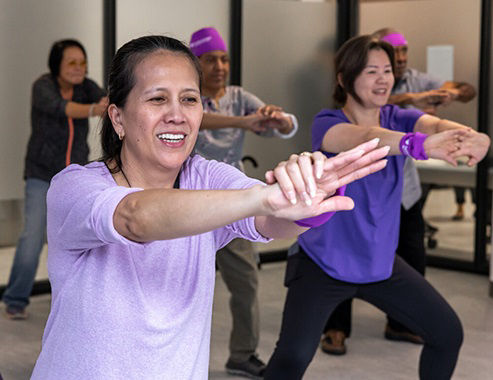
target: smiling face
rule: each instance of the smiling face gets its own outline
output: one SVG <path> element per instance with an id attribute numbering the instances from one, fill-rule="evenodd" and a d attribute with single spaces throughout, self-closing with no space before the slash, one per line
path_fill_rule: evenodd
<path id="1" fill-rule="evenodd" d="M 195 144 L 202 118 L 203 110 L 200 95 L 198 74 L 189 59 L 181 54 L 160 50 L 150 54 L 137 64 L 134 71 L 135 84 L 128 96 L 124 108 L 118 108 L 112 104 L 109 109 L 109 114 L 116 132 L 120 135 L 124 135 L 122 150 L 122 161 L 124 167 L 138 168 L 142 175 L 152 175 L 157 172 L 162 173 L 178 173 L 183 163 L 190 154 Z"/>
<path id="2" fill-rule="evenodd" d="M 227 82 L 230 70 L 230 60 L 227 52 L 219 50 L 214 50 L 200 55 L 199 61 L 201 65 L 203 78 L 203 87 L 212 91 L 213 92 L 217 91 L 225 87 Z"/>
<path id="3" fill-rule="evenodd" d="M 386 52 L 381 49 L 372 49 L 368 55 L 368 61 L 363 71 L 359 74 L 354 83 L 354 89 L 356 93 L 360 98 L 362 103 L 365 107 L 380 107 L 387 104 L 394 82 L 394 77 L 392 71 L 392 65 Z"/>
<path id="4" fill-rule="evenodd" d="M 87 63 L 86 58 L 82 50 L 78 47 L 74 46 L 71 46 L 64 49 L 59 71 L 58 80 L 63 84 L 71 86 L 76 85 L 82 83 L 86 74 Z"/>

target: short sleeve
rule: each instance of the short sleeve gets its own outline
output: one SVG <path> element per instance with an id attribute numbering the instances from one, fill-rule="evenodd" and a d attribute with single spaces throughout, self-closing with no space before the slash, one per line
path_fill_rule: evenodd
<path id="1" fill-rule="evenodd" d="M 249 92 L 241 88 L 240 92 L 242 101 L 244 106 L 244 115 L 248 115 L 254 113 L 258 110 L 258 108 L 262 107 L 266 104 L 256 96 Z"/>
<path id="2" fill-rule="evenodd" d="M 118 234 L 113 225 L 113 215 L 120 201 L 127 195 L 133 192 L 142 190 L 137 188 L 125 188 L 112 183 L 102 175 L 102 169 L 97 167 L 84 167 L 77 165 L 71 165 L 53 178 L 47 195 L 48 221 L 48 243 L 54 247 L 68 251 L 79 252 L 105 245 L 117 243 L 130 244 L 140 244 L 131 241 Z"/>
<path id="3" fill-rule="evenodd" d="M 32 107 L 38 111 L 59 117 L 66 117 L 65 110 L 68 100 L 63 99 L 58 89 L 53 80 L 50 79 L 49 76 L 45 75 L 34 82 L 32 89 Z"/>
<path id="4" fill-rule="evenodd" d="M 443 84 L 446 82 L 441 79 L 432 76 L 426 73 L 419 73 L 419 75 L 418 79 L 420 82 L 420 87 L 425 89 L 425 91 L 428 91 L 438 89 L 443 86 Z"/>
<path id="5" fill-rule="evenodd" d="M 394 119 L 394 123 L 393 123 L 396 127 L 395 129 L 402 132 L 408 133 L 413 131 L 416 124 L 419 118 L 425 114 L 423 111 L 416 109 L 403 109 L 399 107 L 395 106 Z"/>
<path id="6" fill-rule="evenodd" d="M 312 131 L 312 150 L 314 151 L 321 150 L 322 142 L 325 135 L 328 130 L 332 127 L 338 124 L 345 123 L 349 123 L 349 121 L 345 120 L 342 116 L 330 110 L 324 110 L 315 116 L 312 126 L 311 133 Z"/>
<path id="7" fill-rule="evenodd" d="M 198 174 L 190 173 L 193 175 L 202 175 L 207 177 L 207 184 L 205 188 L 211 190 L 222 190 L 245 189 L 258 185 L 266 185 L 262 182 L 248 177 L 242 172 L 231 165 L 213 160 L 206 160 L 199 156 L 195 156 L 193 160 L 193 171 Z M 269 242 L 271 239 L 264 237 L 256 230 L 255 223 L 255 217 L 251 217 L 242 219 L 218 229 L 214 231 L 214 236 L 216 245 L 216 249 L 220 249 L 233 239 L 239 237 L 247 240 L 261 242 Z"/>

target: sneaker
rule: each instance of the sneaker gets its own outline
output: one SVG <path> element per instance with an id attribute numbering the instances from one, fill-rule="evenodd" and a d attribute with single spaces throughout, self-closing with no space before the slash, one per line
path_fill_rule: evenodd
<path id="1" fill-rule="evenodd" d="M 7 305 L 5 311 L 5 315 L 8 319 L 13 320 L 25 320 L 28 316 L 26 311 L 25 308 L 16 306 L 11 306 Z"/>
<path id="2" fill-rule="evenodd" d="M 324 352 L 331 355 L 338 355 L 338 356 L 346 354 L 347 348 L 345 344 L 345 340 L 346 336 L 343 331 L 335 330 L 328 330 L 324 335 L 320 343 L 321 349 Z"/>
<path id="3" fill-rule="evenodd" d="M 240 362 L 234 361 L 230 358 L 227 362 L 225 366 L 227 373 L 231 375 L 241 376 L 253 379 L 263 379 L 263 375 L 265 371 L 266 367 L 265 363 L 261 360 L 255 355 L 251 355 L 247 360 Z"/>
<path id="4" fill-rule="evenodd" d="M 424 340 L 418 335 L 408 331 L 399 331 L 392 328 L 387 324 L 384 335 L 386 339 L 393 341 L 401 341 L 408 342 L 416 344 L 424 344 Z"/>

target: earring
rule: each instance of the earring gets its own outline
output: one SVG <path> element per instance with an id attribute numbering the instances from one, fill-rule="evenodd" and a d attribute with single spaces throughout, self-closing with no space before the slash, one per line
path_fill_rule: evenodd
<path id="1" fill-rule="evenodd" d="M 118 137 L 120 141 L 123 140 L 124 135 L 120 132 L 118 132 Z"/>

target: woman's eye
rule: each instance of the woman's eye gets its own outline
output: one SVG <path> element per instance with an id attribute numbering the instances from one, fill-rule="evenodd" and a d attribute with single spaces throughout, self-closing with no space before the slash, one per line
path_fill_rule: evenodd
<path id="1" fill-rule="evenodd" d="M 195 97 L 185 97 L 184 100 L 187 103 L 192 104 L 196 104 L 198 101 L 199 100 Z"/>
<path id="2" fill-rule="evenodd" d="M 150 101 L 156 103 L 160 103 L 165 101 L 165 98 L 160 96 L 158 96 L 151 98 Z"/>

